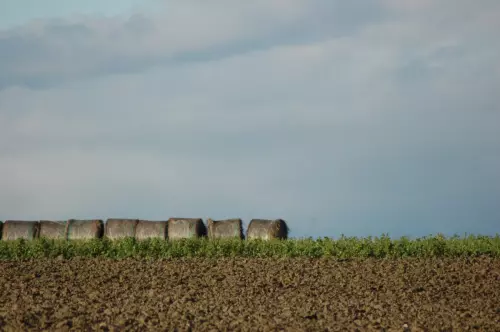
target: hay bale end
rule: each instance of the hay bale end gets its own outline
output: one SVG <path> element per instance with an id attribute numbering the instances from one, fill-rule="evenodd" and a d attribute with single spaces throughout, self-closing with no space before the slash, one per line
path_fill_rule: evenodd
<path id="1" fill-rule="evenodd" d="M 223 238 L 235 238 L 244 239 L 244 236 L 242 224 L 242 220 L 240 219 L 213 220 L 209 218 L 207 221 L 208 236 L 210 239 Z"/>
<path id="2" fill-rule="evenodd" d="M 55 239 L 67 239 L 67 221 L 59 221 L 41 220 L 40 223 L 39 238 Z"/>
<path id="3" fill-rule="evenodd" d="M 168 227 L 167 232 L 169 240 L 181 239 L 190 238 L 196 238 L 206 236 L 207 232 L 205 225 L 201 218 L 170 218 L 168 221 Z"/>
<path id="4" fill-rule="evenodd" d="M 289 230 L 287 225 L 285 221 L 281 219 L 270 220 L 268 219 L 252 219 L 249 225 L 247 232 L 247 239 L 251 240 L 254 239 L 270 240 L 273 239 L 287 239 Z"/>
<path id="5" fill-rule="evenodd" d="M 103 224 L 103 220 L 83 220 L 69 219 L 67 225 L 67 238 L 71 240 L 84 240 L 102 238 L 104 230 Z"/>
<path id="6" fill-rule="evenodd" d="M 39 230 L 39 221 L 30 221 L 12 220 L 8 220 L 4 222 L 3 231 L 3 240 L 15 240 L 19 239 L 32 240 L 38 238 Z"/>

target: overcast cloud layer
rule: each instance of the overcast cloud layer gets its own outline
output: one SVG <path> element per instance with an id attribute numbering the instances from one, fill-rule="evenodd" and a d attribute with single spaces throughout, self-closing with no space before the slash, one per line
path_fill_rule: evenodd
<path id="1" fill-rule="evenodd" d="M 283 218 L 289 222 L 294 237 L 382 234 L 419 236 L 438 232 L 496 234 L 500 228 L 500 108 L 500 2 L 493 0 L 389 0 L 371 1 L 311 0 L 303 1 L 261 0 L 248 2 L 218 1 L 170 1 L 153 12 L 146 7 L 130 16 L 75 15 L 35 20 L 0 31 L 0 219 L 45 219 L 129 217 L 163 219 L 173 216 L 225 218 Z"/>

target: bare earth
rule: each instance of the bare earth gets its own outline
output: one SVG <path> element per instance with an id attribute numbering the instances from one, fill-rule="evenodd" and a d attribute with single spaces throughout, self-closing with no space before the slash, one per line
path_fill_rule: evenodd
<path id="1" fill-rule="evenodd" d="M 208 331 L 212 330 L 257 331 L 339 331 L 352 330 L 401 331 L 438 330 L 451 331 L 500 331 L 500 259 L 483 257 L 471 259 L 420 259 L 343 261 L 306 259 L 193 259 L 158 261 L 88 259 L 27 261 L 23 262 L 0 261 L 0 330 L 11 331 L 48 329 L 53 330 L 129 330 Z"/>

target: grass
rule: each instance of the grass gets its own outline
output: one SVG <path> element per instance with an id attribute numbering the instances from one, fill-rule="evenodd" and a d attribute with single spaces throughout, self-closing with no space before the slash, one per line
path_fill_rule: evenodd
<path id="1" fill-rule="evenodd" d="M 206 257 L 210 258 L 227 257 L 246 257 L 269 258 L 298 257 L 347 259 L 358 258 L 450 257 L 470 257 L 484 255 L 494 257 L 500 257 L 500 235 L 488 236 L 445 237 L 441 235 L 412 239 L 403 237 L 396 240 L 384 235 L 380 237 L 368 237 L 364 238 L 350 237 L 342 237 L 335 240 L 330 238 L 312 239 L 298 239 L 263 241 L 259 240 L 209 240 L 205 238 L 197 239 L 170 241 L 151 239 L 139 241 L 132 238 L 112 241 L 107 239 L 99 239 L 84 241 L 76 241 L 39 239 L 28 241 L 20 239 L 15 241 L 0 241 L 0 260 L 17 260 L 43 258 L 99 257 L 116 259 L 129 258 L 158 259 L 192 257 Z"/>

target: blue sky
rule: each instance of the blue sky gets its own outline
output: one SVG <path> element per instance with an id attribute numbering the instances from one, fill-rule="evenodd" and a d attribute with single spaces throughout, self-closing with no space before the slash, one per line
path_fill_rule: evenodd
<path id="1" fill-rule="evenodd" d="M 174 216 L 213 218 L 240 217 L 247 223 L 251 218 L 282 218 L 288 221 L 294 237 L 311 236 L 367 235 L 418 236 L 430 234 L 496 234 L 500 228 L 500 61 L 500 2 L 491 0 L 382 0 L 374 1 L 304 0 L 210 1 L 87 1 L 76 6 L 67 1 L 8 1 L 0 13 L 0 220 L 132 217 L 159 220 Z"/>

